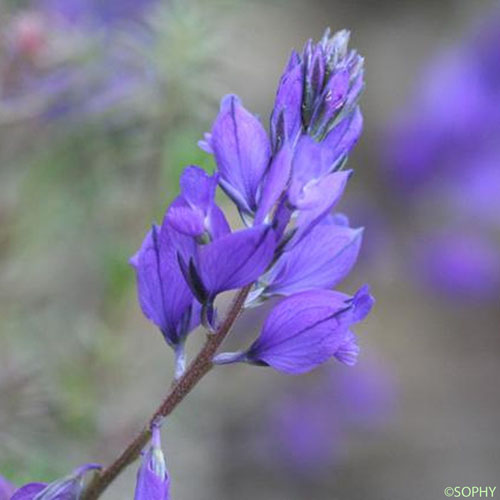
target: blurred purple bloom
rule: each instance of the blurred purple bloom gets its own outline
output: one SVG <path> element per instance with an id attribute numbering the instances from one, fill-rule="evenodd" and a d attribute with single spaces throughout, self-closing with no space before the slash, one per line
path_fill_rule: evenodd
<path id="1" fill-rule="evenodd" d="M 39 6 L 48 12 L 63 19 L 67 22 L 85 24 L 99 23 L 103 25 L 111 26 L 116 23 L 140 19 L 158 0 L 54 0 L 38 0 Z"/>
<path id="2" fill-rule="evenodd" d="M 320 475 L 339 459 L 345 439 L 343 431 L 343 423 L 337 412 L 330 407 L 313 390 L 311 394 L 302 392 L 279 398 L 271 408 L 270 425 L 266 433 L 273 466 L 278 466 L 290 468 L 301 477 L 309 475 Z M 340 406 L 343 402 L 338 400 L 336 407 Z"/>
<path id="3" fill-rule="evenodd" d="M 87 464 L 78 468 L 70 475 L 64 478 L 55 481 L 49 484 L 41 483 L 30 483 L 17 490 L 12 496 L 11 500 L 78 500 L 83 489 L 83 483 L 84 477 L 88 472 L 100 469 L 101 466 L 94 464 Z"/>
<path id="4" fill-rule="evenodd" d="M 131 50 L 130 40 L 138 48 L 150 43 L 153 38 L 145 20 L 156 0 L 124 1 L 74 0 L 38 0 L 28 9 L 15 10 L 11 20 L 5 27 L 8 59 L 5 65 L 0 94 L 4 105 L 15 110 L 27 106 L 32 115 L 48 120 L 70 116 L 87 117 L 110 110 L 135 92 L 150 87 L 153 82 L 151 64 L 141 56 L 139 50 Z M 124 43 L 123 28 L 127 24 L 127 44 Z"/>
<path id="5" fill-rule="evenodd" d="M 384 161 L 396 196 L 412 192 L 413 198 L 411 208 L 418 212 L 424 207 L 432 206 L 432 220 L 439 220 L 438 227 L 418 232 L 425 235 L 415 243 L 419 279 L 452 298 L 484 301 L 494 299 L 500 290 L 499 247 L 497 242 L 500 182 L 500 72 L 498 68 L 500 27 L 500 11 L 496 10 L 462 43 L 438 55 L 424 72 L 415 97 L 399 114 L 390 127 Z M 426 224 L 431 218 L 424 211 Z"/>
<path id="6" fill-rule="evenodd" d="M 428 237 L 419 244 L 418 264 L 419 276 L 432 285 L 435 289 L 456 299 L 481 300 L 496 299 L 500 292 L 500 262 L 498 245 L 495 244 L 485 236 L 464 232 L 453 233 L 447 230 L 442 234 Z"/>
<path id="7" fill-rule="evenodd" d="M 11 497 L 15 490 L 15 486 L 4 478 L 4 477 L 0 475 L 0 500 L 10 500 Z"/>
<path id="8" fill-rule="evenodd" d="M 439 180 L 444 175 L 452 178 L 463 173 L 462 165 L 486 148 L 497 147 L 500 130 L 500 87 L 497 83 L 500 79 L 497 63 L 500 51 L 495 43 L 500 33 L 500 16 L 497 10 L 487 21 L 460 45 L 443 51 L 427 65 L 418 83 L 416 96 L 395 118 L 389 130 L 389 140 L 384 142 L 386 146 L 384 165 L 387 169 L 391 181 L 395 182 L 397 187 L 413 192 Z"/>
<path id="9" fill-rule="evenodd" d="M 160 430 L 159 426 L 152 426 L 152 439 L 148 451 L 143 454 L 141 465 L 138 472 L 134 500 L 168 500 L 170 497 L 169 491 L 170 485 L 170 478 L 166 468 L 164 456 L 161 447 Z"/>
<path id="10" fill-rule="evenodd" d="M 273 467 L 282 466 L 293 469 L 294 475 L 305 476 L 318 476 L 324 474 L 331 474 L 332 466 L 337 466 L 348 450 L 348 439 L 350 431 L 377 431 L 385 427 L 395 410 L 396 387 L 393 379 L 387 371 L 387 367 L 373 362 L 363 362 L 354 370 L 349 370 L 340 365 L 328 365 L 318 371 L 318 375 L 308 380 L 301 386 L 288 387 L 282 397 L 274 397 L 264 429 L 266 440 L 266 458 L 271 459 L 269 465 Z"/>
<path id="11" fill-rule="evenodd" d="M 307 372 L 323 363 L 343 349 L 352 349 L 353 340 L 348 328 L 352 325 L 360 321 L 369 313 L 374 301 L 367 288 L 363 287 L 352 297 L 338 292 L 326 290 L 317 290 L 305 292 L 290 296 L 275 306 L 265 321 L 261 334 L 245 354 L 245 360 L 254 363 L 268 365 L 279 371 L 295 374 Z"/>
<path id="12" fill-rule="evenodd" d="M 439 190 L 439 194 L 450 207 L 456 216 L 476 226 L 476 230 L 480 227 L 486 232 L 494 232 L 500 229 L 500 195 L 500 170 L 499 166 L 500 158 L 500 140 L 498 147 L 492 148 L 488 151 L 463 161 L 461 166 L 463 170 L 461 174 L 449 179 L 448 185 Z"/>
<path id="13" fill-rule="evenodd" d="M 362 229 L 353 229 L 347 226 L 343 220 L 339 225 L 339 216 L 327 216 L 305 237 L 294 247 L 290 250 L 286 249 L 268 273 L 261 279 L 266 284 L 262 295 L 288 295 L 317 288 L 328 289 L 335 286 L 350 272 L 356 261 L 360 249 L 362 237 Z"/>
<path id="14" fill-rule="evenodd" d="M 141 308 L 145 316 L 158 326 L 168 344 L 174 347 L 182 343 L 187 334 L 199 324 L 199 308 L 182 275 L 177 258 L 177 249 L 174 243 L 176 234 L 169 224 L 163 223 L 161 229 L 156 225 L 148 232 L 139 251 L 129 260 L 136 272 L 138 295 Z"/>

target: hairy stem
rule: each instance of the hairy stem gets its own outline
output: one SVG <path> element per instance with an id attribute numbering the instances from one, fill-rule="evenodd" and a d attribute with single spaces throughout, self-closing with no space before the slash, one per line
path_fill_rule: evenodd
<path id="1" fill-rule="evenodd" d="M 119 457 L 99 474 L 95 476 L 81 496 L 81 500 L 96 500 L 121 472 L 138 458 L 142 450 L 147 444 L 151 437 L 151 426 L 159 419 L 167 416 L 176 408 L 213 366 L 212 359 L 216 352 L 231 329 L 242 309 L 252 285 L 248 285 L 240 290 L 236 296 L 224 320 L 214 334 L 209 335 L 206 342 L 201 350 L 185 372 L 174 384 L 169 393 L 154 413 L 147 424 L 140 433 L 136 436 Z"/>

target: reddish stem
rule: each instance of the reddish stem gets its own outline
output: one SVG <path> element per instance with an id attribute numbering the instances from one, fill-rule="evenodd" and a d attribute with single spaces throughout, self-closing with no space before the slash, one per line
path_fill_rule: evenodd
<path id="1" fill-rule="evenodd" d="M 92 480 L 81 496 L 81 500 L 96 500 L 120 473 L 139 457 L 142 450 L 147 444 L 151 438 L 151 425 L 159 418 L 166 417 L 176 408 L 198 383 L 211 369 L 213 365 L 212 360 L 216 352 L 230 331 L 241 311 L 252 285 L 248 286 L 240 290 L 234 299 L 225 319 L 215 333 L 208 336 L 206 343 L 180 379 L 174 383 L 169 393 L 150 419 L 148 423 L 127 447 L 119 457 Z"/>

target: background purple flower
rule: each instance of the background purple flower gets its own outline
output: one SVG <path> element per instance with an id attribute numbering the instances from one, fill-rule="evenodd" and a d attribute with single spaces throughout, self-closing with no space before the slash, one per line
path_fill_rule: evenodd
<path id="1" fill-rule="evenodd" d="M 499 248 L 497 243 L 488 239 L 480 233 L 469 232 L 459 229 L 454 232 L 447 228 L 440 234 L 428 235 L 418 243 L 417 261 L 419 265 L 417 269 L 419 280 L 454 299 L 463 300 L 488 301 L 497 299 L 500 291 L 500 269 Z"/>
<path id="2" fill-rule="evenodd" d="M 146 0 L 137 2 L 117 1 L 102 2 L 94 0 L 41 0 L 13 12 L 8 24 L 4 25 L 8 57 L 2 68 L 0 91 L 3 106 L 15 112 L 29 113 L 33 116 L 48 119 L 73 117 L 86 118 L 109 111 L 115 105 L 133 97 L 134 93 L 143 92 L 152 86 L 152 66 L 140 53 L 152 39 L 152 32 L 146 21 L 157 0 Z"/>
<path id="3" fill-rule="evenodd" d="M 392 376 L 385 367 L 371 359 L 366 359 L 353 370 L 338 365 L 325 367 L 318 371 L 316 375 L 298 387 L 290 387 L 265 408 L 267 442 L 264 446 L 267 456 L 265 463 L 277 470 L 291 471 L 296 479 L 307 477 L 318 478 L 322 476 L 335 474 L 349 458 L 351 436 L 355 433 L 368 436 L 376 435 L 384 430 L 395 416 L 397 389 Z"/>
<path id="4" fill-rule="evenodd" d="M 500 31 L 500 17 L 496 10 L 491 17 L 475 29 L 467 38 L 439 54 L 424 71 L 417 94 L 402 111 L 391 126 L 386 147 L 386 168 L 389 180 L 396 189 L 395 196 L 410 194 L 408 212 L 420 227 L 409 244 L 415 251 L 419 278 L 442 294 L 454 299 L 490 302 L 500 294 L 499 263 L 497 255 L 500 251 L 499 227 L 500 149 L 500 95 L 498 59 L 500 52 L 497 42 Z"/>

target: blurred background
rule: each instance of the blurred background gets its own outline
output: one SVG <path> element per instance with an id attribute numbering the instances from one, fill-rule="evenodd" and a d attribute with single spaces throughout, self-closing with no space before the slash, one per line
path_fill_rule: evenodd
<path id="1" fill-rule="evenodd" d="M 193 162 L 211 170 L 212 160 L 195 146 L 216 115 L 220 96 L 233 91 L 267 123 L 279 77 L 292 48 L 300 49 L 309 37 L 319 39 L 325 28 L 352 30 L 351 44 L 366 57 L 366 89 L 362 101 L 366 129 L 349 162 L 355 173 L 341 206 L 355 225 L 367 227 L 360 263 L 341 291 L 352 292 L 365 281 L 371 284 L 378 303 L 369 320 L 357 328 L 363 352 L 357 367 L 326 366 L 306 376 L 288 377 L 246 365 L 217 368 L 169 419 L 162 435 L 175 499 L 241 499 L 405 499 L 440 498 L 446 486 L 496 486 L 500 464 L 500 307 L 500 10 L 494 1 L 447 0 L 414 2 L 398 0 L 216 0 L 208 1 L 139 0 L 0 0 L 0 473 L 18 485 L 30 480 L 51 480 L 87 461 L 109 463 L 140 428 L 167 390 L 173 368 L 170 351 L 155 328 L 141 315 L 128 259 L 137 249 L 152 220 L 158 220 L 177 191 L 180 169 Z M 230 342 L 245 343 L 259 330 L 262 310 L 242 316 Z M 131 499 L 136 470 L 132 466 L 102 498 Z M 193 353 L 203 338 L 193 334 L 190 344 Z"/>

